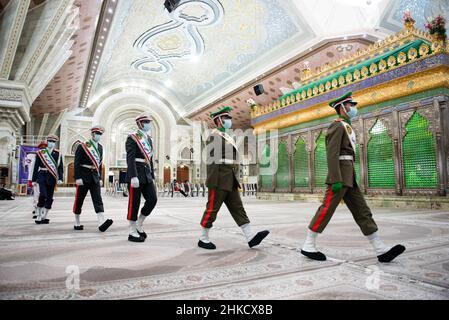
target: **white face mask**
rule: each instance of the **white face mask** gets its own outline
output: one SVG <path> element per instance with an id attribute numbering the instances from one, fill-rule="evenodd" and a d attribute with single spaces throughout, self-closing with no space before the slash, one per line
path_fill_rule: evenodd
<path id="1" fill-rule="evenodd" d="M 225 119 L 221 122 L 223 123 L 223 127 L 226 129 L 230 129 L 232 126 L 232 120 L 230 119 Z"/>
<path id="2" fill-rule="evenodd" d="M 100 140 L 101 139 L 101 135 L 99 134 L 93 134 L 93 141 L 97 142 L 97 144 Z"/>
<path id="3" fill-rule="evenodd" d="M 48 142 L 48 147 L 49 149 L 53 149 L 55 146 L 55 142 Z"/>
<path id="4" fill-rule="evenodd" d="M 147 132 L 151 130 L 151 123 L 143 123 L 142 127 L 142 131 Z"/>
<path id="5" fill-rule="evenodd" d="M 351 119 L 357 116 L 358 110 L 356 107 L 352 106 L 351 105 L 349 112 L 348 110 L 347 114 L 349 117 Z"/>

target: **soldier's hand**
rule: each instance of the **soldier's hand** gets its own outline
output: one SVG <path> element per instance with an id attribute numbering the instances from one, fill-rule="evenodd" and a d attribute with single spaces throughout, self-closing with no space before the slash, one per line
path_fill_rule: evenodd
<path id="1" fill-rule="evenodd" d="M 39 184 L 35 181 L 33 182 L 32 183 L 33 186 L 37 186 Z"/>
<path id="2" fill-rule="evenodd" d="M 337 183 L 332 184 L 332 192 L 335 193 L 336 193 L 340 192 L 343 187 L 343 184 L 341 182 L 337 182 Z"/>
<path id="3" fill-rule="evenodd" d="M 82 179 L 76 179 L 76 185 L 79 186 L 83 186 L 84 184 Z"/>
<path id="4" fill-rule="evenodd" d="M 133 177 L 131 180 L 131 187 L 134 188 L 139 188 L 139 181 L 138 177 Z"/>
<path id="5" fill-rule="evenodd" d="M 62 185 L 63 183 L 63 181 L 62 180 L 58 180 L 57 183 L 58 185 Z"/>

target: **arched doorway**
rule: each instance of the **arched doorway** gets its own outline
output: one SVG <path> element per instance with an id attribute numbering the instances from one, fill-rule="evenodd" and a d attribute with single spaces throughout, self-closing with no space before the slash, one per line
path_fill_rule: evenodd
<path id="1" fill-rule="evenodd" d="M 177 181 L 180 182 L 184 182 L 185 180 L 189 180 L 189 168 L 185 165 L 181 165 L 177 167 Z"/>
<path id="2" fill-rule="evenodd" d="M 74 164 L 72 161 L 68 166 L 68 171 L 67 182 L 68 186 L 72 186 L 75 185 L 74 168 Z"/>
<path id="3" fill-rule="evenodd" d="M 164 185 L 171 182 L 171 168 L 169 167 L 164 167 Z"/>

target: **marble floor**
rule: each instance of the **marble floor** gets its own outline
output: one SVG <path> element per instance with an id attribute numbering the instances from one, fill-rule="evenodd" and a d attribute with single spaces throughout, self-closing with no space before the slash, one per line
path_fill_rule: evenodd
<path id="1" fill-rule="evenodd" d="M 61 195 L 55 199 L 54 208 L 49 215 L 51 222 L 47 225 L 36 225 L 32 219 L 30 198 L 18 198 L 14 201 L 0 201 L 0 299 L 279 299 L 449 299 L 449 212 L 395 209 L 372 209 L 382 237 L 387 244 L 403 243 L 407 248 L 406 252 L 391 264 L 379 264 L 372 249 L 363 236 L 344 205 L 340 206 L 328 227 L 318 240 L 318 246 L 330 258 L 325 262 L 314 262 L 303 257 L 295 250 L 305 237 L 307 225 L 319 203 L 273 202 L 244 197 L 246 209 L 255 229 L 268 229 L 272 232 L 259 247 L 251 250 L 224 206 L 210 235 L 218 247 L 214 252 L 198 249 L 199 221 L 205 205 L 205 198 L 160 198 L 157 207 L 146 223 L 147 240 L 144 244 L 127 242 L 128 225 L 126 218 L 127 198 L 104 196 L 106 213 L 115 222 L 105 234 L 97 230 L 95 213 L 88 197 L 82 216 L 85 231 L 73 231 L 73 197 Z"/>

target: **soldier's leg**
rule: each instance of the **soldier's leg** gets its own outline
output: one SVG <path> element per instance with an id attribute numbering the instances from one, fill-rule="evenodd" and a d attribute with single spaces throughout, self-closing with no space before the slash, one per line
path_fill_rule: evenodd
<path id="1" fill-rule="evenodd" d="M 216 220 L 217 214 L 226 196 L 227 192 L 219 189 L 209 189 L 208 196 L 208 201 L 206 205 L 206 209 L 203 214 L 201 221 L 201 226 L 208 229 L 212 228 L 214 220 Z"/>
<path id="2" fill-rule="evenodd" d="M 141 237 L 146 238 L 147 236 L 143 228 L 144 221 L 151 213 L 155 207 L 157 202 L 157 191 L 154 182 L 149 182 L 141 186 L 142 190 L 141 191 L 143 196 L 145 200 L 145 203 L 141 210 L 141 214 L 139 215 L 136 227 L 138 232 Z"/>
<path id="3" fill-rule="evenodd" d="M 101 186 L 98 184 L 92 183 L 89 187 L 95 211 L 97 215 L 98 227 L 101 232 L 104 232 L 112 225 L 113 221 L 112 219 L 106 219 L 104 215 L 104 207 L 101 194 Z"/>
<path id="4" fill-rule="evenodd" d="M 213 225 L 213 222 L 216 220 L 217 214 L 226 196 L 227 192 L 219 189 L 208 189 L 208 201 L 206 205 L 206 209 L 203 214 L 201 221 L 202 231 L 198 244 L 200 248 L 212 250 L 217 248 L 209 239 L 209 232 Z"/>
<path id="5" fill-rule="evenodd" d="M 41 179 L 38 181 L 39 187 L 39 196 L 37 206 L 37 212 L 35 223 L 40 225 L 42 221 L 42 217 L 44 213 L 44 208 L 47 195 L 47 187 L 46 182 Z"/>
<path id="6" fill-rule="evenodd" d="M 243 225 L 251 223 L 244 208 L 241 198 L 240 193 L 238 189 L 234 189 L 230 192 L 229 192 L 224 200 L 224 202 L 238 226 L 240 227 Z"/>
<path id="7" fill-rule="evenodd" d="M 77 230 L 83 230 L 83 225 L 81 225 L 80 219 L 80 215 L 82 211 L 82 209 L 83 203 L 89 189 L 88 187 L 83 185 L 84 186 L 77 186 L 76 188 L 75 199 L 73 208 L 73 212 L 75 217 L 74 229 Z"/>
<path id="8" fill-rule="evenodd" d="M 135 188 L 131 187 L 131 184 L 128 184 L 129 195 L 128 198 L 129 199 L 128 204 L 128 210 L 127 219 L 131 221 L 137 221 L 138 214 L 140 206 L 141 192 L 141 186 L 138 187 L 140 188 Z"/>
<path id="9" fill-rule="evenodd" d="M 76 216 L 77 215 L 81 214 L 84 201 L 88 191 L 89 191 L 89 187 L 84 185 L 80 186 L 77 186 L 76 188 L 75 199 L 73 207 L 73 212 Z"/>
<path id="10" fill-rule="evenodd" d="M 308 228 L 307 233 L 306 239 L 301 248 L 301 253 L 307 257 L 315 260 L 322 261 L 326 260 L 326 256 L 320 252 L 316 248 L 316 239 L 319 233 L 323 232 L 333 215 L 338 205 L 346 192 L 348 188 L 344 187 L 338 192 L 332 192 L 332 186 L 328 184 L 325 194 L 324 199 L 322 205 L 318 209 L 311 221 Z"/>
<path id="11" fill-rule="evenodd" d="M 346 192 L 347 187 L 343 187 L 340 191 L 336 193 L 332 192 L 332 188 L 331 185 L 328 185 L 325 194 L 323 202 L 316 212 L 309 225 L 310 230 L 316 233 L 322 233 L 331 219 L 338 205 Z"/>
<path id="12" fill-rule="evenodd" d="M 156 187 L 153 181 L 149 183 L 144 184 L 143 183 L 141 192 L 145 200 L 144 206 L 142 207 L 141 214 L 144 216 L 149 216 L 153 210 L 157 203 L 157 194 Z"/>
<path id="13" fill-rule="evenodd" d="M 392 247 L 385 245 L 378 234 L 378 228 L 372 216 L 371 211 L 366 202 L 363 194 L 357 184 L 355 184 L 354 188 L 350 188 L 346 194 L 344 199 L 356 222 L 359 226 L 361 230 L 373 247 L 377 254 L 379 262 L 390 262 L 406 250 L 404 246 L 399 244 Z"/>
<path id="14" fill-rule="evenodd" d="M 252 247 L 259 245 L 265 237 L 269 234 L 269 230 L 265 230 L 258 232 L 253 232 L 250 223 L 250 221 L 244 208 L 241 198 L 240 193 L 237 188 L 236 188 L 227 194 L 227 196 L 225 199 L 225 204 L 229 210 L 236 223 L 241 228 L 244 235 L 247 241 L 249 246 Z"/>
<path id="15" fill-rule="evenodd" d="M 141 193 L 141 189 L 142 185 L 139 185 L 139 188 L 133 188 L 129 182 L 128 186 L 129 192 L 128 213 L 127 218 L 129 221 L 129 233 L 128 240 L 134 242 L 143 242 L 145 239 L 138 234 L 137 227 L 137 221 L 140 204 Z"/>
<path id="16" fill-rule="evenodd" d="M 42 218 L 42 222 L 43 224 L 47 224 L 49 223 L 49 219 L 47 219 L 48 214 L 50 210 L 52 207 L 54 192 L 56 185 L 57 184 L 47 184 L 47 196 L 45 200 L 45 205 L 43 211 Z"/>
<path id="17" fill-rule="evenodd" d="M 372 216 L 371 211 L 366 202 L 364 196 L 356 183 L 353 188 L 348 188 L 348 189 L 343 198 L 348 208 L 351 212 L 356 222 L 365 236 L 372 234 L 378 230 L 378 228 Z"/>

